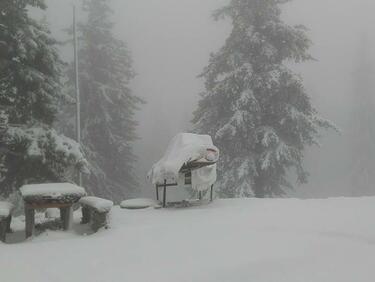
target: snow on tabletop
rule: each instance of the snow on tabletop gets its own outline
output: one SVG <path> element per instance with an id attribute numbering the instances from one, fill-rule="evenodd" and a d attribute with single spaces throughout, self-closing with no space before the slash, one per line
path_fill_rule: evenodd
<path id="1" fill-rule="evenodd" d="M 7 217 L 10 215 L 12 208 L 13 210 L 13 206 L 12 204 L 8 202 L 0 201 L 0 217 Z"/>
<path id="2" fill-rule="evenodd" d="M 76 185 L 69 183 L 45 183 L 43 184 L 31 184 L 22 186 L 20 189 L 22 197 L 45 196 L 52 197 L 59 197 L 67 195 L 74 195 L 85 196 L 86 194 L 85 189 Z"/>
<path id="3" fill-rule="evenodd" d="M 164 155 L 152 168 L 148 174 L 148 177 L 153 184 L 162 184 L 166 180 L 169 182 L 178 182 L 180 170 L 184 164 L 189 162 L 204 159 L 209 155 L 210 158 L 214 158 L 209 161 L 217 161 L 219 156 L 219 151 L 217 147 L 213 145 L 211 137 L 208 135 L 200 135 L 188 133 L 180 133 L 171 140 Z M 206 188 L 216 181 L 216 165 L 212 165 L 211 168 L 199 169 L 201 171 L 195 173 L 195 182 L 193 179 L 193 188 L 200 190 L 202 185 Z M 213 150 L 217 152 L 216 154 L 212 155 Z"/>
<path id="4" fill-rule="evenodd" d="M 160 202 L 152 199 L 143 198 L 139 198 L 137 199 L 132 199 L 121 202 L 120 206 L 121 208 L 130 209 L 141 209 L 151 207 L 156 207 L 160 206 Z"/>
<path id="5" fill-rule="evenodd" d="M 79 200 L 79 203 L 90 206 L 96 209 L 100 212 L 109 212 L 113 206 L 113 202 L 109 200 L 92 196 L 86 196 L 88 197 L 84 197 Z"/>

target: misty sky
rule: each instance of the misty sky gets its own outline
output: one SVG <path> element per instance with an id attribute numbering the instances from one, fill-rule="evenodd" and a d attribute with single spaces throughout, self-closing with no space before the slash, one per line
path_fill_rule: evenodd
<path id="1" fill-rule="evenodd" d="M 142 108 L 137 117 L 140 122 L 139 131 L 140 140 L 136 145 L 136 152 L 139 157 L 138 172 L 144 191 L 153 191 L 144 179 L 147 171 L 156 160 L 161 157 L 169 141 L 176 133 L 189 130 L 191 116 L 203 87 L 203 81 L 196 77 L 207 63 L 210 52 L 217 50 L 223 43 L 230 30 L 229 22 L 215 22 L 210 16 L 212 11 L 228 2 L 228 0 L 112 0 L 116 35 L 127 42 L 134 58 L 134 66 L 138 74 L 132 85 L 133 91 L 148 102 Z M 314 103 L 323 116 L 335 122 L 342 130 L 342 135 L 330 133 L 322 141 L 323 148 L 310 150 L 307 154 L 307 165 L 311 173 L 310 184 L 300 189 L 294 194 L 300 196 L 318 196 L 345 195 L 350 187 L 345 187 L 343 177 L 347 172 L 349 160 L 347 153 L 348 147 L 343 137 L 350 130 L 348 126 L 354 89 L 352 76 L 359 60 L 360 42 L 365 35 L 372 41 L 375 36 L 375 20 L 372 14 L 375 9 L 375 0 L 295 0 L 284 6 L 284 19 L 291 24 L 304 24 L 310 29 L 309 34 L 314 43 L 310 53 L 318 60 L 292 67 L 303 76 L 306 88 L 313 99 Z M 71 1 L 48 0 L 48 19 L 56 36 L 63 40 L 61 29 L 67 27 L 71 18 Z M 69 49 L 64 48 L 64 56 L 69 59 Z"/>

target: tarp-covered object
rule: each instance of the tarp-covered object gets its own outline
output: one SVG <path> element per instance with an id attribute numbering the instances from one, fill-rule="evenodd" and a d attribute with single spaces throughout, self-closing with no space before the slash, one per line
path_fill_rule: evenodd
<path id="1" fill-rule="evenodd" d="M 207 166 L 192 170 L 192 185 L 194 190 L 204 190 L 210 187 L 216 180 L 216 163 L 219 157 L 219 151 L 217 147 L 213 145 L 212 138 L 208 135 L 200 135 L 188 133 L 180 133 L 172 139 L 163 157 L 153 166 L 148 175 L 148 177 L 153 184 L 163 184 L 165 180 L 169 183 L 177 183 L 179 180 L 179 174 L 181 169 L 185 166 L 190 167 L 188 166 L 197 163 L 203 164 L 207 163 Z"/>

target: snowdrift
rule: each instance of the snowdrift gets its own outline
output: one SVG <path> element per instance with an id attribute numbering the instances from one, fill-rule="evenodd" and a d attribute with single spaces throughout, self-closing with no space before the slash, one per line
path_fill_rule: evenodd
<path id="1" fill-rule="evenodd" d="M 375 226 L 374 222 L 375 206 L 375 198 L 305 200 L 285 199 L 258 199 L 218 200 L 207 206 L 179 210 L 162 209 L 128 210 L 114 207 L 111 212 L 111 228 L 85 237 L 80 222 L 80 212 L 75 212 L 75 221 L 72 232 L 50 231 L 41 234 L 30 241 L 16 244 L 0 244 L 0 281 L 19 282 L 97 282 L 142 282 L 157 281 L 170 282 L 183 281 L 206 282 L 358 282 L 373 282 L 375 275 Z M 13 236 L 23 235 L 24 223 L 21 218 L 15 218 L 12 222 Z"/>

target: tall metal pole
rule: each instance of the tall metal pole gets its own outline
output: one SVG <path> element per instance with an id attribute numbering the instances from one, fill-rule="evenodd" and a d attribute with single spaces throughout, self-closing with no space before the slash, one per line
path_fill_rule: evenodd
<path id="1" fill-rule="evenodd" d="M 76 135 L 77 141 L 80 145 L 81 143 L 81 126 L 80 107 L 80 96 L 79 83 L 78 62 L 78 51 L 76 25 L 76 8 L 74 4 L 73 6 L 73 25 L 74 47 L 74 51 L 75 81 L 76 103 Z M 82 176 L 80 172 L 79 171 L 78 178 L 78 184 L 82 186 Z"/>

